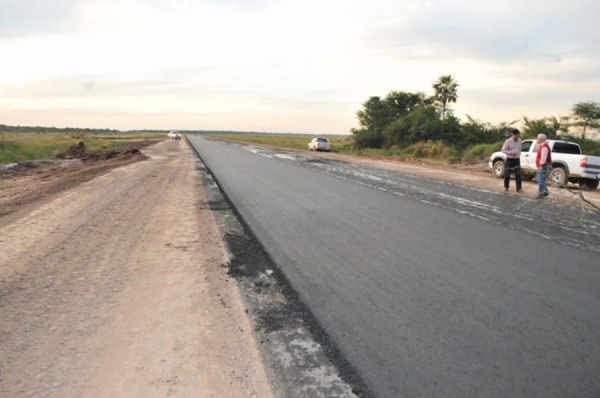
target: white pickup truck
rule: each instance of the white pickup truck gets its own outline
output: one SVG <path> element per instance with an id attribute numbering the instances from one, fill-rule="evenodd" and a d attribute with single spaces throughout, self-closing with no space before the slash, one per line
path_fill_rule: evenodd
<path id="1" fill-rule="evenodd" d="M 568 182 L 577 183 L 582 187 L 589 189 L 597 189 L 600 179 L 600 157 L 594 156 L 590 156 L 582 154 L 581 147 L 576 143 L 566 141 L 554 140 L 547 140 L 552 152 L 552 169 L 549 177 L 549 181 L 558 185 L 563 185 Z M 537 170 L 536 165 L 536 157 L 539 146 L 535 140 L 524 140 L 522 143 L 522 150 L 520 159 L 521 167 L 524 177 L 535 175 Z M 489 165 L 496 177 L 500 178 L 504 177 L 506 157 L 502 152 L 494 152 L 489 159 Z"/>

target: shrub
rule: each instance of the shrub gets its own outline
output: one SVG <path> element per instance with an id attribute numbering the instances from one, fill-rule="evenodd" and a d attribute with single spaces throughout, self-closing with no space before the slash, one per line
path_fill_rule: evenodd
<path id="1" fill-rule="evenodd" d="M 447 145 L 440 141 L 431 141 L 425 142 L 421 141 L 401 150 L 401 154 L 407 157 L 442 160 L 447 161 L 448 158 L 452 157 L 456 158 L 460 156 L 458 152 L 454 147 Z"/>
<path id="2" fill-rule="evenodd" d="M 503 143 L 504 142 L 500 141 L 492 144 L 481 144 L 475 145 L 470 147 L 465 150 L 462 157 L 463 161 L 470 161 L 483 160 L 488 157 L 493 153 L 497 151 L 501 150 Z"/>

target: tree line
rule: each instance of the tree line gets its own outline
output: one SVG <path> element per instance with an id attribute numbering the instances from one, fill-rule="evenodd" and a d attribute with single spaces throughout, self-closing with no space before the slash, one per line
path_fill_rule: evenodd
<path id="1" fill-rule="evenodd" d="M 508 129 L 520 120 L 500 123 L 495 125 L 466 116 L 467 121 L 463 122 L 454 115 L 451 107 L 458 99 L 458 83 L 452 75 L 440 76 L 433 84 L 434 96 L 428 96 L 422 92 L 391 91 L 383 98 L 374 95 L 368 99 L 357 112 L 359 127 L 351 130 L 354 147 L 358 149 L 369 148 L 387 148 L 396 147 L 403 148 L 420 142 L 433 141 L 441 142 L 462 151 L 473 146 L 483 144 L 494 144 L 508 137 Z M 600 103 L 591 101 L 574 104 L 570 116 L 542 118 L 538 119 L 523 117 L 523 138 L 530 138 L 544 132 L 549 138 L 567 139 L 576 141 L 589 150 L 600 153 L 600 142 L 589 143 L 588 130 L 600 128 Z M 581 135 L 575 136 L 569 133 L 575 125 L 580 127 Z"/>
<path id="2" fill-rule="evenodd" d="M 31 126 L 13 126 L 2 124 L 0 124 L 0 132 L 13 133 L 68 133 L 66 134 L 79 133 L 104 134 L 109 133 L 119 133 L 119 130 L 109 129 L 85 128 L 74 128 L 70 127 L 62 128 L 53 127 Z"/>

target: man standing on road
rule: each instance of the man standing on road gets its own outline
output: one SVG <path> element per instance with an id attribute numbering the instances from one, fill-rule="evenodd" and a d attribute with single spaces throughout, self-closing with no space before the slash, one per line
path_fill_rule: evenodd
<path id="1" fill-rule="evenodd" d="M 522 192 L 522 174 L 520 164 L 520 159 L 522 142 L 520 138 L 520 131 L 517 129 L 511 129 L 511 137 L 506 140 L 501 151 L 507 156 L 506 160 L 504 182 L 505 191 L 509 191 L 509 185 L 511 172 L 515 171 L 516 187 L 517 192 Z"/>
<path id="2" fill-rule="evenodd" d="M 539 199 L 544 198 L 549 195 L 546 183 L 547 176 L 549 175 L 552 161 L 551 158 L 551 151 L 545 134 L 538 134 L 537 138 L 537 142 L 539 146 L 536 159 L 537 175 L 537 180 L 539 185 L 537 198 Z"/>

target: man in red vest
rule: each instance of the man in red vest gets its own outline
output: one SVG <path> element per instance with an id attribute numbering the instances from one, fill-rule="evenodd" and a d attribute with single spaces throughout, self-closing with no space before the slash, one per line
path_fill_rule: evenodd
<path id="1" fill-rule="evenodd" d="M 537 175 L 537 180 L 539 185 L 537 198 L 540 199 L 544 198 L 549 195 L 546 183 L 547 178 L 550 172 L 552 160 L 551 157 L 551 150 L 547 142 L 547 138 L 545 134 L 538 134 L 537 138 L 537 142 L 539 146 L 536 159 Z"/>

